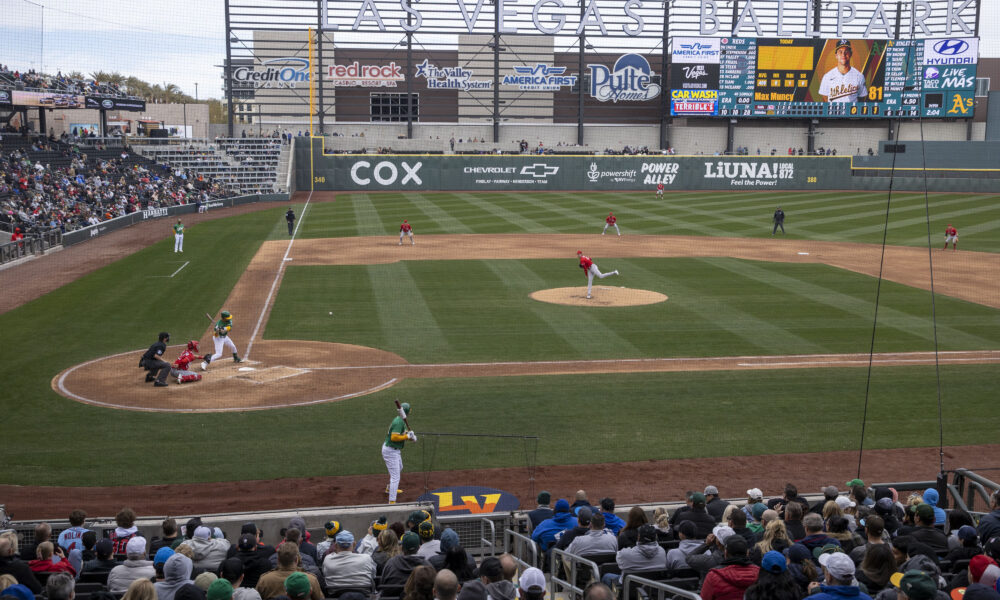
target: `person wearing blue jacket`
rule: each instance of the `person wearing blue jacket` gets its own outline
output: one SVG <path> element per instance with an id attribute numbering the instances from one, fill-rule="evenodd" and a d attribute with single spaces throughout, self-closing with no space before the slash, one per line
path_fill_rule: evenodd
<path id="1" fill-rule="evenodd" d="M 554 516 L 543 521 L 533 530 L 531 537 L 540 547 L 543 551 L 547 551 L 551 545 L 555 542 L 556 536 L 561 532 L 574 527 L 577 525 L 577 518 L 570 512 L 568 500 L 563 499 L 559 499 L 554 506 Z"/>
<path id="2" fill-rule="evenodd" d="M 947 518 L 945 511 L 937 506 L 939 499 L 939 494 L 935 488 L 927 488 L 923 494 L 923 501 L 934 509 L 934 525 L 943 525 Z"/>
<path id="3" fill-rule="evenodd" d="M 616 537 L 625 526 L 625 521 L 615 514 L 615 505 L 614 500 L 609 497 L 605 497 L 600 502 L 601 512 L 604 516 L 605 520 L 605 528 L 611 531 Z"/>

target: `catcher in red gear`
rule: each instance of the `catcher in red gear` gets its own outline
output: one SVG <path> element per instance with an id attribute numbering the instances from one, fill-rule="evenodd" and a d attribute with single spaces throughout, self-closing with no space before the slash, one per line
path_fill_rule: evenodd
<path id="1" fill-rule="evenodd" d="M 187 347 L 174 362 L 171 369 L 171 375 L 177 378 L 178 383 L 184 383 L 198 381 L 202 380 L 202 375 L 189 369 L 189 364 L 195 360 L 202 360 L 204 357 L 195 353 L 199 351 L 199 343 L 195 339 L 188 342 Z"/>

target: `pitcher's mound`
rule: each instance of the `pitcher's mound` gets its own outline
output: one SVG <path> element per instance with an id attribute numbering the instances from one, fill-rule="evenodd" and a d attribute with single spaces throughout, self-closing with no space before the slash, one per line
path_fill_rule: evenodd
<path id="1" fill-rule="evenodd" d="M 578 287 L 555 288 L 536 291 L 531 294 L 531 298 L 539 301 L 563 305 L 613 307 L 636 306 L 659 303 L 667 300 L 668 296 L 660 293 L 647 290 L 595 285 L 592 289 L 591 299 L 586 299 L 587 291 L 586 286 Z"/>

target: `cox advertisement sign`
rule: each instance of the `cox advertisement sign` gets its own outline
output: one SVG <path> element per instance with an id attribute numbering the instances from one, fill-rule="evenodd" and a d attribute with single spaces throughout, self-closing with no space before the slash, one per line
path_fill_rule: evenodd
<path id="1" fill-rule="evenodd" d="M 283 57 L 263 61 L 258 68 L 253 66 L 242 66 L 233 70 L 232 79 L 237 82 L 251 84 L 255 88 L 294 88 L 299 84 L 308 84 L 309 80 L 310 63 L 308 59 L 297 57 Z"/>

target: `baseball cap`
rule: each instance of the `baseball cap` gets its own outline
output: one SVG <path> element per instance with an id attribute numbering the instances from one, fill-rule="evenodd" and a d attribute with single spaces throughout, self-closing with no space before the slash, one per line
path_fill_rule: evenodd
<path id="1" fill-rule="evenodd" d="M 701 505 L 705 504 L 706 500 L 704 493 L 695 492 L 689 497 L 693 505 Z"/>
<path id="2" fill-rule="evenodd" d="M 306 596 L 310 593 L 311 587 L 310 582 L 305 572 L 294 572 L 287 577 L 284 581 L 284 587 L 291 598 L 302 598 Z"/>
<path id="3" fill-rule="evenodd" d="M 638 538 L 639 542 L 651 542 L 656 540 L 657 536 L 657 530 L 655 526 L 647 523 L 640 526 L 638 530 Z"/>
<path id="4" fill-rule="evenodd" d="M 933 508 L 929 504 L 921 503 L 914 508 L 914 512 L 916 516 L 922 520 L 927 521 L 933 522 L 935 518 Z"/>
<path id="5" fill-rule="evenodd" d="M 113 553 L 114 547 L 114 542 L 107 538 L 103 538 L 96 543 L 95 550 L 98 555 L 102 555 L 109 556 Z"/>
<path id="6" fill-rule="evenodd" d="M 377 520 L 373 522 L 371 526 L 374 531 L 384 531 L 387 527 L 387 518 L 385 515 L 381 515 Z"/>
<path id="7" fill-rule="evenodd" d="M 762 491 L 758 488 L 752 488 L 747 490 L 746 494 L 748 498 L 753 499 L 762 499 L 763 495 Z"/>
<path id="8" fill-rule="evenodd" d="M 712 533 L 718 540 L 724 544 L 729 537 L 735 534 L 735 530 L 727 525 L 718 525 L 714 527 Z"/>
<path id="9" fill-rule="evenodd" d="M 957 533 L 957 537 L 961 540 L 966 541 L 970 541 L 975 540 L 979 537 L 976 529 L 968 525 L 964 525 L 960 527 Z"/>
<path id="10" fill-rule="evenodd" d="M 256 536 L 253 534 L 245 533 L 240 536 L 238 543 L 238 549 L 241 551 L 250 551 L 254 549 L 257 545 Z"/>
<path id="11" fill-rule="evenodd" d="M 430 540 L 434 535 L 434 528 L 433 524 L 430 520 L 426 520 L 428 521 L 421 522 L 418 527 L 418 533 L 421 539 Z"/>
<path id="12" fill-rule="evenodd" d="M 846 580 L 852 578 L 855 572 L 855 566 L 853 560 L 847 555 L 842 552 L 831 552 L 833 553 L 821 554 L 818 559 L 821 565 L 835 578 L 841 580 Z"/>
<path id="13" fill-rule="evenodd" d="M 542 491 L 537 495 L 537 500 L 538 504 L 546 505 L 550 503 L 551 499 L 551 494 L 547 491 Z"/>
<path id="14" fill-rule="evenodd" d="M 810 560 L 813 558 L 808 548 L 804 545 L 799 543 L 795 543 L 785 550 L 785 553 L 791 561 L 796 564 L 800 564 L 805 560 Z"/>
<path id="15" fill-rule="evenodd" d="M 875 510 L 880 514 L 889 514 L 893 512 L 894 503 L 891 498 L 885 497 L 878 500 L 875 505 Z"/>
<path id="16" fill-rule="evenodd" d="M 457 532 L 450 528 L 446 528 L 441 532 L 440 548 L 443 553 L 446 553 L 460 544 L 460 540 Z"/>
<path id="17" fill-rule="evenodd" d="M 833 543 L 828 543 L 820 547 L 821 546 L 813 547 L 813 555 L 816 560 L 821 556 L 827 554 L 839 552 L 842 552 L 842 548 L 839 544 Z"/>
<path id="18" fill-rule="evenodd" d="M 780 552 L 772 550 L 762 556 L 762 568 L 767 571 L 775 574 L 779 574 L 785 572 L 787 568 L 785 556 Z"/>
<path id="19" fill-rule="evenodd" d="M 11 596 L 20 600 L 35 600 L 35 596 L 31 589 L 22 584 L 15 584 L 3 589 L 2 594 L 5 596 Z"/>
<path id="20" fill-rule="evenodd" d="M 401 545 L 403 550 L 410 553 L 414 552 L 419 548 L 421 543 L 419 535 L 411 531 L 404 534 L 401 540 Z"/>
<path id="21" fill-rule="evenodd" d="M 206 592 L 206 600 L 227 600 L 231 599 L 234 591 L 232 585 L 227 579 L 219 578 L 212 582 L 209 586 Z"/>
<path id="22" fill-rule="evenodd" d="M 324 525 L 324 531 L 328 537 L 335 537 L 340 531 L 341 527 L 339 522 L 334 520 L 329 520 Z"/>
<path id="23" fill-rule="evenodd" d="M 354 536 L 351 532 L 347 530 L 343 530 L 336 534 L 335 541 L 337 546 L 344 547 L 349 547 L 353 546 L 355 540 Z"/>
<path id="24" fill-rule="evenodd" d="M 933 600 L 937 595 L 937 587 L 931 576 L 924 572 L 919 570 L 910 570 L 903 573 L 893 573 L 890 578 L 892 585 L 898 588 L 906 594 L 909 599 L 916 600 Z"/>
<path id="25" fill-rule="evenodd" d="M 159 564 L 164 564 L 170 556 L 174 554 L 174 550 L 168 547 L 162 547 L 155 553 L 153 561 L 154 565 Z"/>
<path id="26" fill-rule="evenodd" d="M 686 539 L 691 539 L 695 537 L 697 533 L 697 529 L 695 524 L 688 520 L 684 520 L 679 523 L 676 528 L 677 533 L 684 535 Z"/>
<path id="27" fill-rule="evenodd" d="M 729 555 L 740 556 L 746 556 L 748 549 L 747 540 L 740 535 L 730 535 L 725 542 L 726 551 Z"/>
<path id="28" fill-rule="evenodd" d="M 864 481 L 858 478 L 856 478 L 849 481 L 844 485 L 849 488 L 855 486 L 865 487 Z M 846 41 L 845 39 L 841 41 Z M 849 46 L 849 41 L 848 44 Z"/>
<path id="29" fill-rule="evenodd" d="M 529 567 L 522 572 L 518 580 L 519 588 L 527 592 L 538 591 L 544 591 L 546 586 L 545 577 L 541 570 L 535 567 Z"/>
<path id="30" fill-rule="evenodd" d="M 981 554 L 975 556 L 970 560 L 968 568 L 972 577 L 972 582 L 978 582 L 987 568 L 992 565 L 997 565 L 996 561 L 985 555 Z"/>
<path id="31" fill-rule="evenodd" d="M 704 494 L 705 496 L 710 495 L 718 495 L 719 493 L 718 489 L 716 486 L 712 485 L 708 485 L 704 490 Z"/>
<path id="32" fill-rule="evenodd" d="M 837 42 L 836 46 L 836 50 L 837 49 L 844 47 L 851 49 L 851 45 L 850 40 L 846 39 L 841 39 Z"/>
<path id="33" fill-rule="evenodd" d="M 247 522 L 241 526 L 241 534 L 247 533 L 257 535 L 257 525 L 253 522 Z"/>
<path id="34" fill-rule="evenodd" d="M 567 500 L 561 498 L 555 503 L 554 508 L 555 513 L 569 512 L 569 504 Z"/>
<path id="35" fill-rule="evenodd" d="M 581 525 L 589 525 L 591 521 L 592 514 L 593 514 L 590 508 L 585 506 L 582 506 L 577 509 L 576 513 L 578 521 Z"/>
<path id="36" fill-rule="evenodd" d="M 767 510 L 767 506 L 760 502 L 753 504 L 751 511 L 753 517 L 755 521 L 760 521 L 762 514 Z"/>
<path id="37" fill-rule="evenodd" d="M 145 555 L 146 547 L 146 539 L 140 536 L 136 536 L 128 540 L 126 547 L 126 554 L 140 554 Z"/>
<path id="38" fill-rule="evenodd" d="M 827 497 L 834 497 L 838 495 L 839 491 L 836 486 L 825 486 L 821 488 L 821 492 Z"/>
<path id="39" fill-rule="evenodd" d="M 421 510 L 416 510 L 411 512 L 407 519 L 407 521 L 417 525 L 428 519 L 429 515 L 425 511 Z"/>
<path id="40" fill-rule="evenodd" d="M 205 526 L 199 526 L 195 529 L 193 537 L 196 539 L 204 539 L 206 540 L 210 538 L 212 534 L 212 530 Z"/>
<path id="41" fill-rule="evenodd" d="M 854 507 L 856 506 L 856 503 L 845 496 L 838 496 L 835 501 L 838 507 L 842 509 Z"/>

